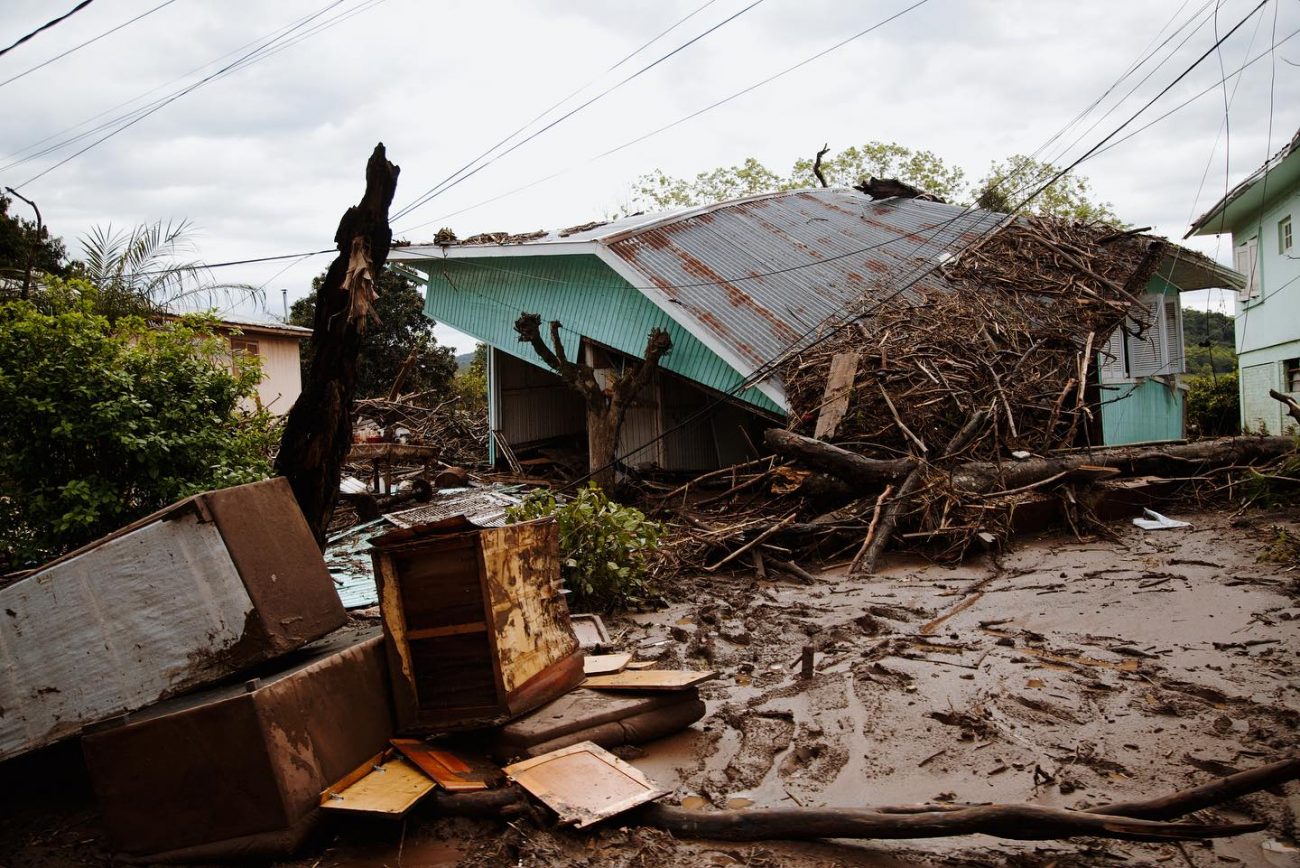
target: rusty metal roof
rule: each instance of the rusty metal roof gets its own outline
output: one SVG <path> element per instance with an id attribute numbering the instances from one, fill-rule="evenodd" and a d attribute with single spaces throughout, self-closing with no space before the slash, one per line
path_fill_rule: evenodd
<path id="1" fill-rule="evenodd" d="M 923 278 L 906 294 L 896 291 L 944 256 L 953 254 L 1006 218 L 1001 214 L 912 199 L 875 199 L 850 188 L 825 188 L 772 193 L 695 208 L 640 215 L 528 238 L 501 235 L 502 242 L 396 248 L 391 259 L 414 261 L 441 258 L 589 254 L 597 256 L 740 374 L 747 376 L 798 344 L 809 341 L 841 315 L 877 301 L 900 301 L 943 289 L 946 281 L 936 272 Z M 770 378 L 758 387 L 783 406 L 783 388 Z"/>
<path id="2" fill-rule="evenodd" d="M 999 225 L 1005 215 L 912 199 L 875 200 L 854 190 L 831 188 L 754 197 L 679 215 L 600 239 L 621 275 L 652 296 L 661 307 L 693 322 L 695 334 L 706 333 L 737 369 L 749 373 L 797 345 L 808 341 L 844 316 L 874 303 L 888 303 L 947 288 L 938 271 L 920 277 L 927 268 Z M 903 293 L 897 292 L 919 277 L 915 286 Z"/>

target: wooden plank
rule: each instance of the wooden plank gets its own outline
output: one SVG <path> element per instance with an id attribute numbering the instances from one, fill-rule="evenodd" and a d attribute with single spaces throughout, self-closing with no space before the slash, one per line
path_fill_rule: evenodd
<path id="1" fill-rule="evenodd" d="M 589 655 L 584 658 L 584 673 L 588 676 L 611 674 L 616 674 L 623 671 L 631 662 L 632 654 L 627 652 L 603 655 Z"/>
<path id="2" fill-rule="evenodd" d="M 487 626 L 485 622 L 480 621 L 471 623 L 408 630 L 406 634 L 408 640 L 411 641 L 457 635 L 486 632 Z"/>
<path id="3" fill-rule="evenodd" d="M 846 415 L 859 362 L 859 353 L 839 353 L 834 355 L 831 361 L 820 410 L 814 433 L 814 439 L 826 439 L 834 436 L 842 419 Z"/>
<path id="4" fill-rule="evenodd" d="M 396 817 L 400 817 L 436 787 L 435 782 L 402 756 L 395 756 L 373 767 L 358 779 L 346 786 L 329 788 L 321 797 L 321 809 Z"/>
<path id="5" fill-rule="evenodd" d="M 454 752 L 435 748 L 418 739 L 394 738 L 389 742 L 407 759 L 449 792 L 464 792 L 488 789 L 490 785 L 484 770 L 478 771 Z"/>
<path id="6" fill-rule="evenodd" d="M 684 690 L 716 677 L 717 673 L 713 671 L 669 670 L 649 670 L 625 671 L 617 674 L 588 677 L 583 684 L 586 688 L 641 691 L 661 691 Z"/>
<path id="7" fill-rule="evenodd" d="M 651 660 L 646 660 L 642 661 L 630 661 L 624 669 L 637 670 L 643 670 L 654 669 L 657 665 L 657 661 Z"/>
<path id="8" fill-rule="evenodd" d="M 593 743 L 584 742 L 506 767 L 505 771 L 514 781 L 557 813 L 562 824 L 572 824 L 582 828 L 668 794 L 639 771 Z"/>

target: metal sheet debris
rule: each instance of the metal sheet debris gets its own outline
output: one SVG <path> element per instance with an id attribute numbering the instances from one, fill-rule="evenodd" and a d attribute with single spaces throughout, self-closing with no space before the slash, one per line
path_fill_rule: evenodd
<path id="1" fill-rule="evenodd" d="M 462 488 L 448 489 L 438 492 L 431 503 L 410 509 L 392 513 L 385 516 L 390 522 L 400 528 L 409 528 L 438 521 L 461 514 L 476 524 L 485 527 L 499 527 L 504 525 L 506 507 L 519 505 L 523 500 L 521 486 L 496 486 L 485 488 Z"/>

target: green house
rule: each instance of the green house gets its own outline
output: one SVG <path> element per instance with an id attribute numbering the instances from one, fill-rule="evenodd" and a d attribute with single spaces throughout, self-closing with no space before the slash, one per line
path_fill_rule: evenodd
<path id="1" fill-rule="evenodd" d="M 489 415 L 495 458 L 502 443 L 516 451 L 549 443 L 584 444 L 585 406 L 516 334 L 513 322 L 525 311 L 559 322 L 566 350 L 598 371 L 615 371 L 642 354 L 651 328 L 667 329 L 674 343 L 655 381 L 628 414 L 620 436 L 620 461 L 672 471 L 706 470 L 751 458 L 762 428 L 785 423 L 786 395 L 772 362 L 814 340 L 855 305 L 872 299 L 899 304 L 946 287 L 938 272 L 927 267 L 1004 222 L 1003 214 L 908 198 L 874 199 L 853 189 L 829 188 L 766 194 L 707 206 L 527 235 L 486 234 L 451 243 L 394 248 L 389 261 L 418 272 L 427 285 L 425 313 L 489 346 Z M 1146 309 L 1134 311 L 1134 322 L 1156 322 L 1098 346 L 1102 388 L 1126 395 L 1102 406 L 1102 429 L 1107 444 L 1182 437 L 1182 399 L 1176 380 L 1182 369 L 1182 336 L 1177 291 L 1223 285 L 1223 278 L 1196 255 L 1184 250 L 1153 278 Z"/>

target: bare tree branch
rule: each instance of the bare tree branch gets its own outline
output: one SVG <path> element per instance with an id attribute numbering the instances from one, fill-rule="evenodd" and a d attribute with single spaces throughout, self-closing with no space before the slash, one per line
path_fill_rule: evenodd
<path id="1" fill-rule="evenodd" d="M 821 150 L 816 153 L 812 171 L 823 188 L 829 187 L 822 171 L 822 160 L 824 156 L 829 150 L 829 146 L 827 142 Z"/>

